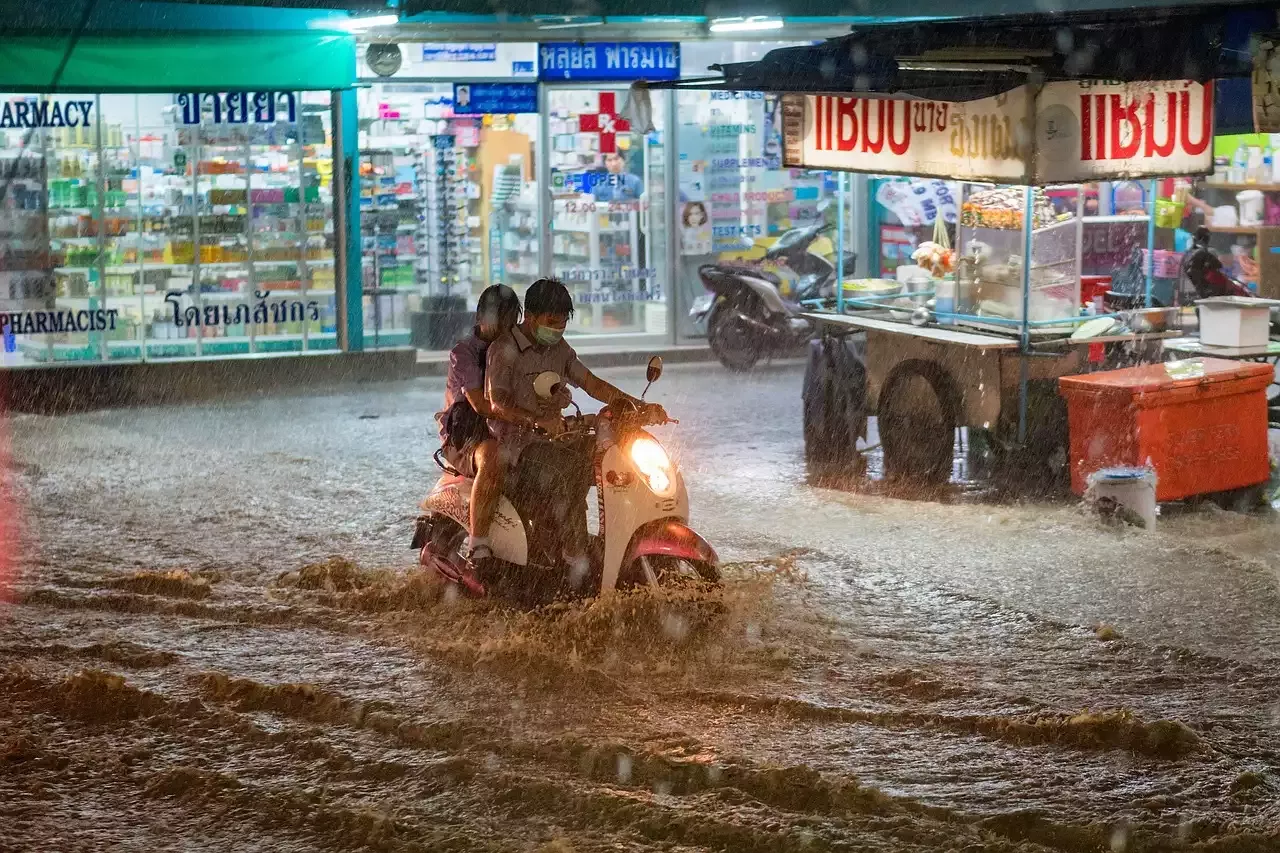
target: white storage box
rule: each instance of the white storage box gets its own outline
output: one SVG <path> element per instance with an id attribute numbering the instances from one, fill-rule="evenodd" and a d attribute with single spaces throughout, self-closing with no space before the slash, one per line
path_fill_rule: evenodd
<path id="1" fill-rule="evenodd" d="M 1280 303 L 1275 300 L 1253 299 L 1237 296 L 1221 296 L 1196 301 L 1200 316 L 1200 341 L 1204 346 L 1238 348 L 1265 347 L 1268 342 L 1271 308 Z"/>

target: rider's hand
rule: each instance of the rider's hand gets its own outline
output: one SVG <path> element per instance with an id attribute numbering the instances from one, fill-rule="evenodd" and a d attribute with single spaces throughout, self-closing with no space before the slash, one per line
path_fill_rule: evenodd
<path id="1" fill-rule="evenodd" d="M 568 386 L 562 385 L 555 393 L 552 397 L 558 411 L 567 408 L 572 402 L 572 391 Z"/>
<path id="2" fill-rule="evenodd" d="M 648 403 L 644 405 L 642 412 L 645 418 L 655 423 L 665 423 L 669 418 L 665 409 L 662 405 L 655 403 Z"/>
<path id="3" fill-rule="evenodd" d="M 554 438 L 563 434 L 566 430 L 565 422 L 562 416 L 556 415 L 550 415 L 538 419 L 537 426 L 547 433 L 550 437 Z"/>

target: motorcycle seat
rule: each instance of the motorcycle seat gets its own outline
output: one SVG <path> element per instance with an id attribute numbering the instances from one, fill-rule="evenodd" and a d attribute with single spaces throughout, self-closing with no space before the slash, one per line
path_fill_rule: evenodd
<path id="1" fill-rule="evenodd" d="M 767 281 L 777 287 L 781 286 L 781 278 L 774 273 L 754 265 L 746 264 L 723 263 L 716 266 L 719 270 L 726 273 L 747 275 Z"/>

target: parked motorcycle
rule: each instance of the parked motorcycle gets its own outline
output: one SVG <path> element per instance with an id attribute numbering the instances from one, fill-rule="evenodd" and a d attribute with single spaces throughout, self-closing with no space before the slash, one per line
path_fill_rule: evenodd
<path id="1" fill-rule="evenodd" d="M 750 370 L 763 355 L 789 351 L 809 339 L 814 331 L 811 323 L 799 316 L 805 310 L 800 303 L 804 300 L 835 297 L 836 268 L 832 260 L 810 250 L 815 241 L 835 226 L 819 222 L 811 226 L 788 230 L 765 253 L 765 260 L 780 262 L 796 276 L 788 298 L 783 297 L 783 280 L 775 273 L 764 269 L 758 264 L 726 262 L 701 266 L 697 273 L 709 293 L 695 300 L 689 315 L 700 328 L 705 328 L 710 348 L 724 366 L 735 371 Z M 844 262 L 845 270 L 852 270 L 857 255 L 849 253 Z"/>
<path id="2" fill-rule="evenodd" d="M 483 597 L 507 589 L 557 594 L 602 594 L 618 589 L 696 582 L 719 583 L 719 560 L 713 548 L 688 525 L 688 497 L 681 474 L 659 442 L 644 428 L 677 421 L 656 422 L 644 410 L 624 402 L 604 407 L 598 414 L 566 417 L 567 431 L 557 439 L 590 455 L 598 501 L 599 535 L 590 538 L 590 576 L 574 579 L 561 557 L 563 506 L 576 513 L 586 504 L 587 493 L 548 495 L 545 490 L 522 488 L 518 482 L 500 498 L 492 526 L 491 545 L 495 559 L 487 563 L 483 576 L 477 576 L 467 564 L 464 553 L 469 521 L 469 503 L 473 480 L 445 472 L 424 501 L 412 546 L 420 551 L 420 563 L 468 595 Z M 550 372 L 540 375 L 534 386 L 545 399 L 553 395 L 561 379 Z M 656 356 L 649 361 L 647 376 L 650 385 L 662 375 L 662 361 Z"/>

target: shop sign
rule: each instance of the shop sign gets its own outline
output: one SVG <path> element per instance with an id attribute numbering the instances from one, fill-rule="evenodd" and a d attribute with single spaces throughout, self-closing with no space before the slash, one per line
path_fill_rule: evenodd
<path id="1" fill-rule="evenodd" d="M 473 115 L 527 113 L 538 113 L 538 88 L 536 84 L 460 83 L 454 84 L 453 107 L 454 113 L 460 115 Z"/>
<path id="2" fill-rule="evenodd" d="M 181 108 L 181 123 L 187 126 L 211 123 L 215 125 L 230 124 L 274 124 L 277 120 L 278 107 L 284 107 L 284 120 L 291 124 L 296 122 L 297 105 L 295 93 L 289 92 L 263 91 L 258 92 L 208 93 L 182 93 L 176 96 L 176 102 Z"/>
<path id="3" fill-rule="evenodd" d="M 600 42 L 596 43 L 544 43 L 539 45 L 539 79 L 559 81 L 567 80 L 588 81 L 677 80 L 680 75 L 680 59 L 679 44 L 672 42 Z"/>
<path id="4" fill-rule="evenodd" d="M 46 101 L 32 99 L 5 102 L 0 110 L 0 128 L 51 128 L 89 126 L 91 122 L 92 100 Z"/>
<path id="5" fill-rule="evenodd" d="M 116 309 L 65 311 L 53 310 L 0 313 L 0 332 L 6 335 L 29 334 L 97 332 L 116 329 L 116 322 L 120 312 Z"/>
<path id="6" fill-rule="evenodd" d="M 1035 97 L 1025 85 L 991 98 L 961 102 L 819 95 L 785 95 L 783 109 L 785 166 L 1038 184 L 1084 181 L 1100 178 L 1203 174 L 1212 170 L 1213 85 L 1179 81 L 1119 84 L 1066 82 L 1046 84 Z"/>
<path id="7" fill-rule="evenodd" d="M 468 43 L 458 44 L 436 43 L 424 43 L 422 47 L 421 58 L 423 62 L 497 62 L 497 43 Z"/>

